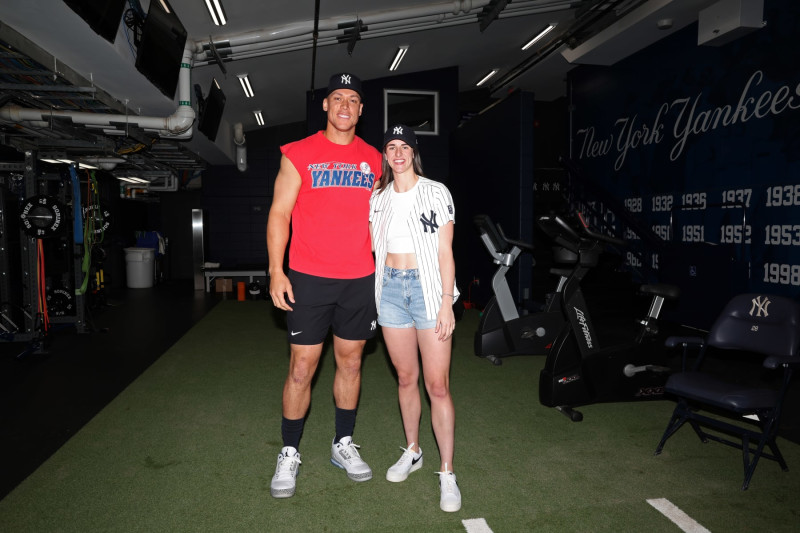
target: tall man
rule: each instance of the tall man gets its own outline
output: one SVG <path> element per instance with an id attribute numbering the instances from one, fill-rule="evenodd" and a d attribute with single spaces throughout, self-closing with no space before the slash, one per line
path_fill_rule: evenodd
<path id="1" fill-rule="evenodd" d="M 289 370 L 283 392 L 282 447 L 271 484 L 271 495 L 279 499 L 294 496 L 300 459 L 299 444 L 311 396 L 311 382 L 322 354 L 323 341 L 332 327 L 336 369 L 333 386 L 335 405 L 335 436 L 332 443 L 331 463 L 345 470 L 351 481 L 371 480 L 372 470 L 361 458 L 352 438 L 360 389 L 362 351 L 367 340 L 376 333 L 376 312 L 374 298 L 374 266 L 368 222 L 371 190 L 381 171 L 381 154 L 354 134 L 363 107 L 361 81 L 351 74 L 341 73 L 331 77 L 322 107 L 327 114 L 326 129 L 299 141 L 282 146 L 281 166 L 275 182 L 273 202 L 268 216 L 267 237 L 271 298 L 276 307 L 287 312 L 288 339 L 291 355 Z M 284 255 L 290 232 L 289 271 L 284 273 Z"/>

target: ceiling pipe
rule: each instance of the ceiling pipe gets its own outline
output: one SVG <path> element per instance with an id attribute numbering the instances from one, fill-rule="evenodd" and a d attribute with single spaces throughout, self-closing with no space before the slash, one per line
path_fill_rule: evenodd
<path id="1" fill-rule="evenodd" d="M 160 185 L 156 185 L 152 182 L 146 183 L 121 183 L 120 186 L 126 192 L 122 194 L 122 197 L 136 198 L 138 193 L 143 192 L 174 192 L 178 190 L 179 184 L 177 177 L 171 174 L 168 176 L 164 177 L 164 183 Z"/>
<path id="2" fill-rule="evenodd" d="M 452 2 L 401 10 L 396 10 L 365 14 L 357 16 L 368 28 L 360 33 L 361 39 L 375 38 L 466 24 L 475 24 L 477 11 L 490 2 L 484 1 L 457 0 Z M 314 46 L 313 38 L 314 20 L 286 25 L 282 27 L 254 31 L 214 39 L 214 48 L 225 61 L 241 60 L 306 49 Z M 574 7 L 576 0 L 529 0 L 510 4 L 500 15 L 501 19 L 552 12 Z M 316 47 L 341 44 L 340 39 L 355 20 L 351 17 L 338 17 L 319 21 Z M 217 63 L 211 51 L 210 41 L 195 41 L 194 64 L 198 67 Z"/>
<path id="3" fill-rule="evenodd" d="M 178 190 L 178 178 L 174 175 L 170 174 L 170 175 L 164 178 L 164 185 L 153 185 L 153 183 L 143 184 L 138 185 L 146 185 L 147 191 L 164 192 L 173 192 Z"/>
<path id="4" fill-rule="evenodd" d="M 236 123 L 234 126 L 234 142 L 236 145 L 236 166 L 239 171 L 244 173 L 247 169 L 247 154 L 244 131 L 242 123 Z"/>
<path id="5" fill-rule="evenodd" d="M 252 43 L 216 49 L 222 58 L 232 60 L 238 60 L 306 49 L 313 46 L 313 40 L 309 40 L 307 35 L 283 39 L 278 41 Z M 443 23 L 440 15 L 414 19 L 401 25 L 385 23 L 371 25 L 368 31 L 361 34 L 361 39 L 381 37 L 431 29 L 438 29 L 457 25 L 470 24 L 475 22 L 474 16 L 460 16 L 447 19 Z M 342 30 L 320 32 L 317 41 L 317 46 L 341 44 L 342 31 Z M 215 62 L 215 60 L 196 59 L 196 66 L 202 66 Z"/>
<path id="6" fill-rule="evenodd" d="M 311 42 L 314 29 L 314 21 L 305 21 L 274 28 L 263 29 L 235 35 L 222 36 L 213 40 L 214 46 L 222 57 L 230 58 L 232 51 L 244 46 L 253 46 L 257 48 L 269 48 L 271 44 L 294 42 Z M 441 20 L 464 13 L 463 17 L 471 22 L 475 22 L 474 17 L 465 17 L 472 11 L 476 11 L 488 3 L 488 0 L 456 0 L 452 2 L 442 3 L 408 9 L 359 14 L 357 18 L 365 25 L 376 24 L 406 24 L 410 20 L 428 17 L 434 17 Z M 340 16 L 319 21 L 317 29 L 320 37 L 333 34 L 339 37 L 356 21 L 352 16 Z M 195 64 L 200 65 L 215 62 L 211 49 L 211 41 L 195 41 Z"/>
<path id="7" fill-rule="evenodd" d="M 127 128 L 131 126 L 157 133 L 161 137 L 173 139 L 187 139 L 192 137 L 195 113 L 191 105 L 191 82 L 192 54 L 193 45 L 187 41 L 184 51 L 179 74 L 178 87 L 179 105 L 175 112 L 166 117 L 155 117 L 101 113 L 49 110 L 25 108 L 15 105 L 7 105 L 0 108 L 0 119 L 47 129 L 51 124 L 50 120 L 55 118 L 68 119 L 73 123 L 90 126 L 121 127 Z"/>
<path id="8" fill-rule="evenodd" d="M 489 3 L 489 0 L 455 0 L 453 1 L 406 9 L 360 14 L 356 17 L 350 16 L 341 16 L 320 20 L 317 28 L 318 32 L 329 31 L 341 31 L 354 23 L 356 19 L 361 20 L 364 25 L 392 22 L 401 22 L 406 19 L 410 19 L 434 15 L 457 15 L 462 12 L 466 14 L 472 11 L 476 11 Z M 213 41 L 216 48 L 223 48 L 281 40 L 293 37 L 302 37 L 308 40 L 313 33 L 315 21 L 311 20 L 284 25 L 280 27 L 263 29 L 225 36 L 221 36 Z M 212 60 L 210 40 L 195 42 L 195 61 Z"/>
<path id="9" fill-rule="evenodd" d="M 525 7 L 520 7 L 515 10 L 508 10 L 508 8 L 498 16 L 498 19 L 505 19 L 523 16 L 539 14 L 576 9 L 578 4 L 572 0 L 567 2 L 561 2 L 545 6 Z"/>
<path id="10" fill-rule="evenodd" d="M 280 42 L 252 44 L 232 48 L 220 55 L 227 60 L 241 60 L 307 49 L 313 47 L 313 42 L 307 38 L 291 39 L 291 43 Z M 371 30 L 361 34 L 361 39 L 369 39 L 432 29 L 439 29 L 459 25 L 474 23 L 473 18 L 460 18 L 462 19 L 445 22 L 432 22 L 415 26 L 387 28 L 382 30 Z M 317 41 L 317 46 L 324 46 L 341 44 L 342 31 L 337 32 L 326 32 L 328 36 Z M 209 60 L 196 60 L 195 65 L 200 66 L 217 63 L 214 59 Z"/>

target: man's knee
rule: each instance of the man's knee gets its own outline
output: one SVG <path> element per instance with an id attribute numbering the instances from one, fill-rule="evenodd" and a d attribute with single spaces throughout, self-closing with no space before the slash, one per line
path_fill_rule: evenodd
<path id="1" fill-rule="evenodd" d="M 304 349 L 298 350 L 293 349 L 292 352 L 289 370 L 289 379 L 292 383 L 301 385 L 310 383 L 318 365 L 321 355 L 314 350 L 308 350 Z"/>
<path id="2" fill-rule="evenodd" d="M 343 368 L 355 368 L 360 369 L 363 351 L 366 341 L 346 341 L 336 338 L 334 346 L 335 357 L 338 367 Z"/>

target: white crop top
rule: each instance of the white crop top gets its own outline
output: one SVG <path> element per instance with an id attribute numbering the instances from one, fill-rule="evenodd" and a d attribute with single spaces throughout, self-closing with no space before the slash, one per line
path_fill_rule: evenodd
<path id="1" fill-rule="evenodd" d="M 416 195 L 417 186 L 418 182 L 408 191 L 401 193 L 395 191 L 393 184 L 391 187 L 391 204 L 394 215 L 387 229 L 387 253 L 415 253 L 410 229 L 407 222 L 410 211 Z"/>

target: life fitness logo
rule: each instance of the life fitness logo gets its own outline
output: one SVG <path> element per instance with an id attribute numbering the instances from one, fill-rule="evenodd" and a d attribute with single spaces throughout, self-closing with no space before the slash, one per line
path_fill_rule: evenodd
<path id="1" fill-rule="evenodd" d="M 582 331 L 588 348 L 593 348 L 593 343 L 586 316 L 585 316 L 584 312 L 576 307 L 574 307 L 577 319 Z"/>

